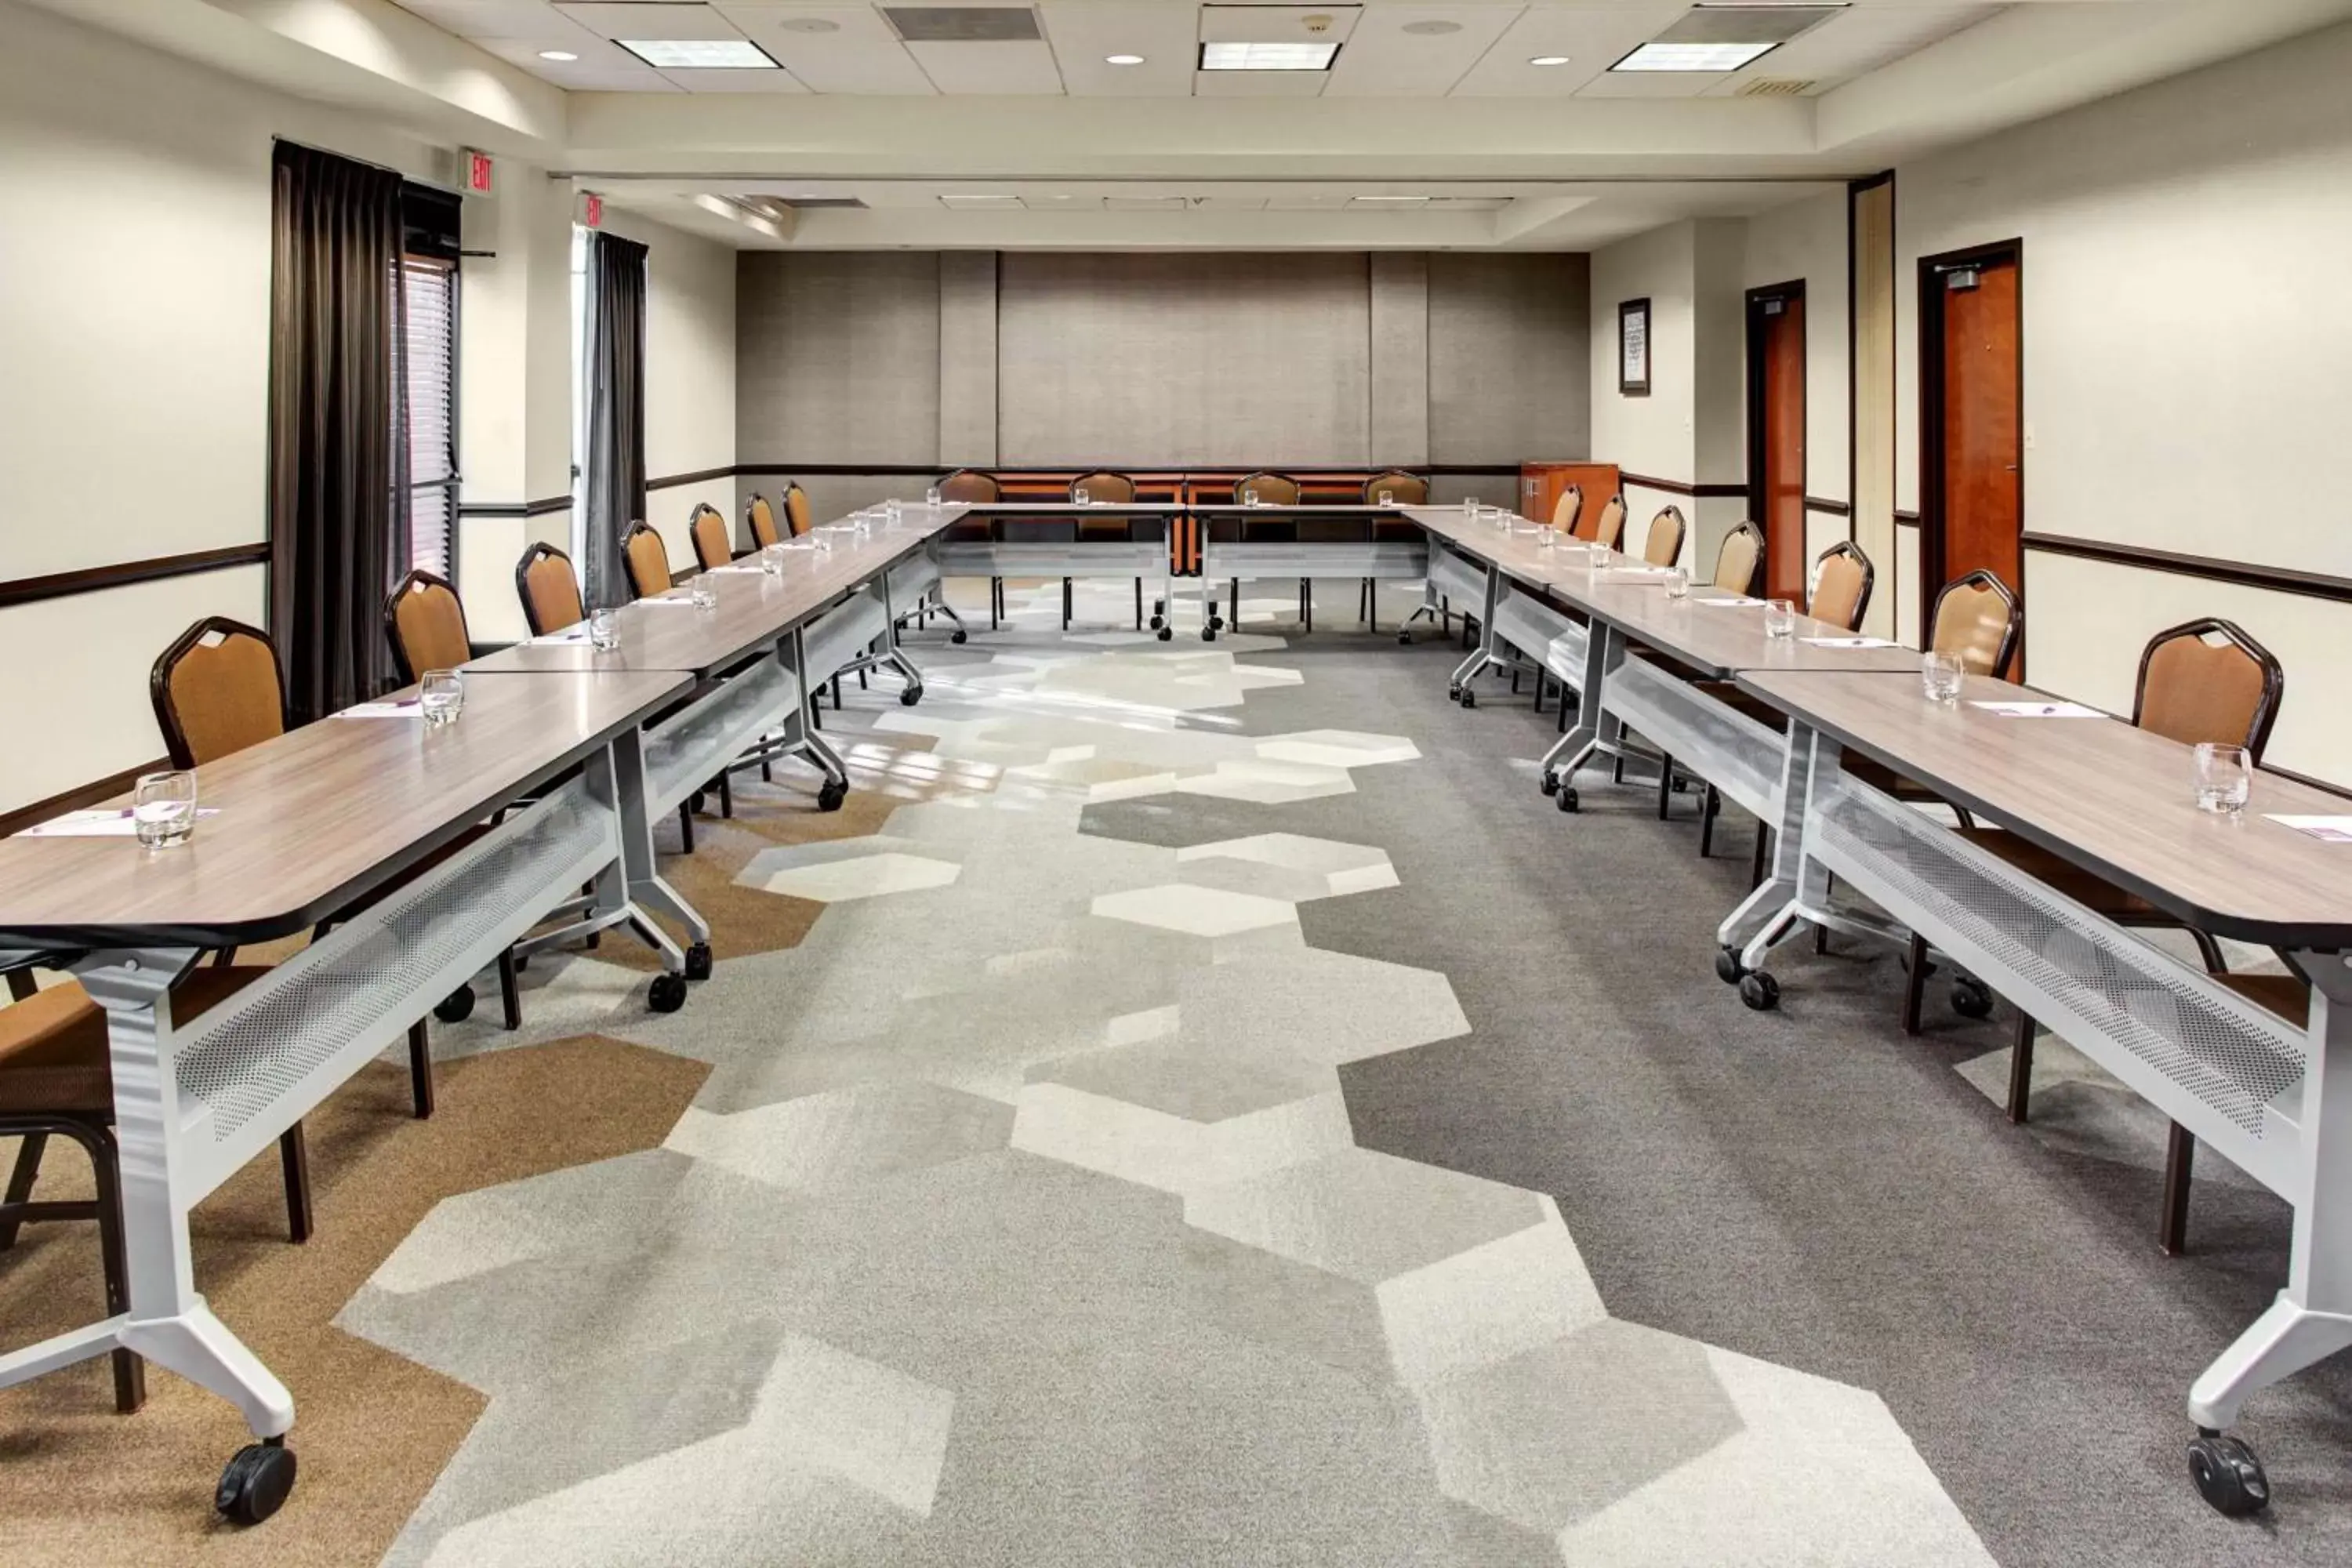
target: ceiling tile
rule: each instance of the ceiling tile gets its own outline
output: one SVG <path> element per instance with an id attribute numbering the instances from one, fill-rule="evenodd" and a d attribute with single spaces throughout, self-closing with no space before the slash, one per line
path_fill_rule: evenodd
<path id="1" fill-rule="evenodd" d="M 467 38 L 534 37 L 551 25 L 561 30 L 572 25 L 557 14 L 547 0 L 395 0 L 404 8 L 448 31 Z"/>
<path id="2" fill-rule="evenodd" d="M 1499 38 L 1453 89 L 1456 97 L 1570 97 L 1637 45 L 1649 39 L 1689 8 L 1684 0 L 1643 0 L 1637 4 L 1592 8 L 1531 5 Z M 1557 67 L 1533 67 L 1530 58 L 1567 55 L 1570 63 Z"/>
<path id="3" fill-rule="evenodd" d="M 815 93 L 848 95 L 931 95 L 938 89 L 871 5 L 862 4 L 789 4 L 768 0 L 720 0 L 718 9 Z M 808 32 L 799 26 L 831 22 L 832 31 Z"/>
<path id="4" fill-rule="evenodd" d="M 1280 71 L 1222 70 L 1194 72 L 1194 95 L 1201 97 L 1244 97 L 1265 96 L 1318 97 L 1322 93 L 1330 78 L 1328 71 Z"/>
<path id="5" fill-rule="evenodd" d="M 615 44 L 586 33 L 558 17 L 559 24 L 571 29 L 568 35 L 526 38 L 474 37 L 470 40 L 479 48 L 566 90 L 598 91 L 672 91 L 677 89 L 652 68 Z M 551 47 L 579 55 L 575 61 L 561 62 L 539 58 L 539 52 Z"/>
<path id="6" fill-rule="evenodd" d="M 941 93 L 952 95 L 1007 94 L 1059 96 L 1062 92 L 1062 81 L 1051 47 L 1044 41 L 1029 42 L 912 43 L 904 46 Z"/>
<path id="7" fill-rule="evenodd" d="M 725 40 L 741 37 L 740 31 L 711 6 L 706 4 L 617 3 L 612 0 L 560 0 L 555 8 L 600 36 L 610 39 L 655 40 Z"/>
<path id="8" fill-rule="evenodd" d="M 2000 5 L 1937 4 L 1883 5 L 1843 13 L 1710 86 L 1708 96 L 1736 96 L 1743 84 L 1758 78 L 1807 80 L 1823 86 L 1869 73 L 1999 13 Z"/>
<path id="9" fill-rule="evenodd" d="M 1198 41 L 1303 42 L 1346 42 L 1361 9 L 1354 5 L 1268 5 L 1251 4 L 1203 4 L 1199 8 Z M 1309 18 L 1318 18 L 1328 24 L 1318 32 L 1309 26 Z"/>
<path id="10" fill-rule="evenodd" d="M 1526 6 L 1513 3 L 1479 5 L 1383 5 L 1368 9 L 1359 20 L 1336 62 L 1324 96 L 1444 97 L 1519 16 Z M 1409 26 L 1450 25 L 1459 30 L 1439 34 L 1413 33 Z"/>
<path id="11" fill-rule="evenodd" d="M 690 92 L 712 93 L 731 92 L 760 92 L 805 95 L 810 89 L 782 68 L 672 68 L 657 73 L 672 83 Z"/>
<path id="12" fill-rule="evenodd" d="M 1196 16 L 1190 7 L 1165 2 L 1098 4 L 1092 0 L 1049 0 L 1040 7 L 1045 29 L 1055 54 L 1066 91 L 1073 96 L 1157 97 L 1191 96 L 1197 57 Z M 1117 68 L 1105 62 L 1107 56 L 1124 53 L 1144 56 L 1144 65 Z"/>

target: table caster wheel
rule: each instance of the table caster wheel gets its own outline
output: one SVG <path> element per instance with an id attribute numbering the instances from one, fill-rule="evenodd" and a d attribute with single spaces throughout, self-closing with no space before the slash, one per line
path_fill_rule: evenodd
<path id="1" fill-rule="evenodd" d="M 1227 623 L 1222 616 L 1213 616 L 1208 624 L 1209 629 L 1215 630 L 1223 630 Z"/>
<path id="2" fill-rule="evenodd" d="M 968 634 L 964 629 L 959 628 L 952 633 L 950 639 L 952 644 L 961 645 L 965 644 L 968 640 Z"/>
<path id="3" fill-rule="evenodd" d="M 912 707 L 919 703 L 923 694 L 923 688 L 919 685 L 910 685 L 901 690 L 898 700 L 903 706 Z"/>
<path id="4" fill-rule="evenodd" d="M 1460 706 L 1465 709 L 1475 709 L 1476 705 L 1475 690 L 1465 687 L 1462 691 L 1459 699 Z"/>
<path id="5" fill-rule="evenodd" d="M 475 994 L 470 986 L 465 986 L 449 994 L 434 1006 L 435 1016 L 444 1023 L 454 1024 L 465 1021 L 472 1013 L 476 1004 Z"/>
<path id="6" fill-rule="evenodd" d="M 1777 1005 L 1780 991 L 1777 982 L 1769 973 L 1759 971 L 1745 974 L 1738 980 L 1738 993 L 1744 1005 L 1754 1011 L 1769 1011 Z"/>
<path id="7" fill-rule="evenodd" d="M 1982 1019 L 1990 1016 L 1993 1008 L 1993 999 L 1989 990 L 1981 981 L 1969 976 L 1960 976 L 1954 981 L 1951 996 L 1951 1005 L 1956 1013 L 1971 1019 Z"/>
<path id="8" fill-rule="evenodd" d="M 649 988 L 648 1004 L 654 1012 L 665 1014 L 676 1012 L 683 1006 L 687 997 L 687 981 L 683 975 L 665 973 L 655 977 Z"/>
<path id="9" fill-rule="evenodd" d="M 1727 946 L 1718 948 L 1715 962 L 1715 973 L 1724 984 L 1738 985 L 1747 973 L 1737 949 Z"/>
<path id="10" fill-rule="evenodd" d="M 1401 630 L 1397 633 L 1396 640 L 1400 646 L 1411 646 L 1412 640 L 1412 634 L 1407 630 Z"/>
<path id="11" fill-rule="evenodd" d="M 817 799 L 820 811 L 830 812 L 838 810 L 845 799 L 849 788 L 845 781 L 828 780 L 820 789 Z"/>
<path id="12" fill-rule="evenodd" d="M 1576 787 L 1562 781 L 1554 797 L 1557 809 L 1563 813 L 1572 814 L 1579 811 L 1580 799 Z"/>
<path id="13" fill-rule="evenodd" d="M 1150 617 L 1149 625 L 1150 629 L 1157 631 L 1162 629 L 1165 618 L 1160 614 L 1156 613 Z"/>
<path id="14" fill-rule="evenodd" d="M 1449 683 L 1447 694 L 1448 700 L 1459 703 L 1462 694 L 1462 687 L 1458 682 Z"/>
<path id="15" fill-rule="evenodd" d="M 1677 795 L 1688 794 L 1689 779 L 1678 774 L 1671 780 L 1671 786 L 1672 792 Z"/>
<path id="16" fill-rule="evenodd" d="M 707 795 L 704 791 L 698 790 L 689 797 L 688 807 L 690 814 L 698 816 L 705 814 Z"/>
<path id="17" fill-rule="evenodd" d="M 295 1454 L 284 1446 L 282 1438 L 271 1438 L 239 1448 L 225 1468 L 215 1495 L 215 1510 L 233 1522 L 248 1526 L 261 1523 L 278 1511 L 295 1486 L 298 1467 Z"/>
<path id="18" fill-rule="evenodd" d="M 1216 640 L 1216 629 L 1213 626 L 1203 626 L 1201 636 L 1202 641 L 1213 643 Z"/>
<path id="19" fill-rule="evenodd" d="M 2205 1501 L 2221 1514 L 2236 1517 L 2254 1513 L 2265 1508 L 2270 1500 L 2267 1478 L 2257 1458 L 2246 1444 L 2234 1437 L 2206 1431 L 2188 1446 L 2190 1476 Z"/>
<path id="20" fill-rule="evenodd" d="M 688 948 L 685 956 L 685 975 L 688 980 L 697 982 L 708 980 L 713 970 L 713 953 L 709 942 L 697 942 Z"/>

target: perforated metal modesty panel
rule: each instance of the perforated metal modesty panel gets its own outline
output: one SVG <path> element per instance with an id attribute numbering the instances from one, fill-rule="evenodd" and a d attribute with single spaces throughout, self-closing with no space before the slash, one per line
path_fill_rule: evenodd
<path id="1" fill-rule="evenodd" d="M 576 780 L 387 900 L 366 910 L 284 967 L 284 982 L 261 981 L 248 994 L 252 1000 L 205 1031 L 175 1058 L 178 1089 L 184 1100 L 211 1108 L 213 1142 L 225 1142 L 323 1065 L 382 1024 L 402 1000 L 427 992 L 428 984 L 546 897 L 562 868 L 599 858 L 609 847 L 612 816 L 590 798 L 584 781 Z"/>
<path id="2" fill-rule="evenodd" d="M 1094 542 L 1082 544 L 1068 541 L 1015 541 L 953 542 L 941 545 L 939 552 L 940 569 L 947 574 L 978 576 L 1072 576 L 1151 577 L 1166 575 L 1168 560 L 1166 545 L 1155 537 L 1150 540 Z"/>
<path id="3" fill-rule="evenodd" d="M 1532 658 L 1538 660 L 1551 675 L 1580 692 L 1589 642 L 1587 629 L 1557 610 L 1522 594 L 1508 594 L 1497 606 L 1495 616 L 1496 635 Z"/>
<path id="4" fill-rule="evenodd" d="M 1427 578 L 1433 589 L 1448 597 L 1456 611 L 1468 607 L 1474 611 L 1483 603 L 1486 573 L 1447 547 L 1434 542 L 1429 546 Z"/>
<path id="5" fill-rule="evenodd" d="M 2266 1105 L 2303 1079 L 2305 1061 L 2304 1039 L 2282 1022 L 2269 1026 L 2217 1000 L 2156 951 L 2068 907 L 1991 858 L 1972 853 L 1949 831 L 1867 787 L 1845 780 L 1814 803 L 1819 831 L 1829 856 L 1861 861 L 1924 912 L 1948 923 L 2021 977 L 2067 1005 L 2084 1021 L 2255 1138 L 2264 1135 Z"/>
<path id="6" fill-rule="evenodd" d="M 919 552 L 890 569 L 885 577 L 893 610 L 902 615 L 941 582 L 940 563 L 927 552 Z"/>
<path id="7" fill-rule="evenodd" d="M 703 784 L 796 704 L 791 679 L 776 661 L 768 658 L 729 679 L 721 688 L 650 731 L 646 742 L 645 755 L 649 812 L 662 814 Z"/>
<path id="8" fill-rule="evenodd" d="M 807 678 L 812 686 L 825 679 L 860 656 L 865 648 L 888 630 L 879 598 L 871 588 L 859 590 L 842 605 L 825 614 L 805 630 L 803 644 L 809 666 Z"/>
<path id="9" fill-rule="evenodd" d="M 1234 575 L 1418 578 L 1428 574 L 1428 552 L 1425 548 L 1401 542 L 1221 542 L 1212 539 L 1205 547 L 1204 574 L 1213 576 Z"/>
<path id="10" fill-rule="evenodd" d="M 1626 658 L 1610 673 L 1606 705 L 1654 743 L 1692 767 L 1748 811 L 1769 819 L 1779 789 L 1785 749 L 1784 737 L 1698 690 L 1665 668 L 1643 659 Z"/>

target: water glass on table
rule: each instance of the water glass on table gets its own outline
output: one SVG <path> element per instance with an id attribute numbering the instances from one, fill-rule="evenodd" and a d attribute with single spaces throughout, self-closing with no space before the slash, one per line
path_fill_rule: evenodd
<path id="1" fill-rule="evenodd" d="M 718 595 L 707 573 L 693 578 L 689 587 L 689 595 L 693 605 L 698 612 L 714 612 L 718 603 Z"/>
<path id="2" fill-rule="evenodd" d="M 600 652 L 609 652 L 617 649 L 620 640 L 617 620 L 612 609 L 600 607 L 590 611 L 587 620 L 589 640 L 593 648 Z"/>
<path id="3" fill-rule="evenodd" d="M 1072 490 L 1072 499 L 1074 503 L 1080 506 L 1091 505 L 1091 493 L 1087 487 L 1078 486 Z"/>
<path id="4" fill-rule="evenodd" d="M 142 775 L 135 782 L 132 815 L 138 842 L 152 848 L 182 843 L 192 835 L 196 818 L 196 780 L 193 771 L 168 771 Z"/>
<path id="5" fill-rule="evenodd" d="M 424 671 L 419 682 L 419 702 L 427 729 L 437 729 L 456 723 L 461 716 L 464 700 L 464 686 L 461 671 L 452 668 Z"/>
<path id="6" fill-rule="evenodd" d="M 1923 695 L 1927 700 L 1947 707 L 1956 706 L 1962 688 L 1963 668 L 1959 658 L 1954 654 L 1930 651 L 1921 655 L 1920 668 Z"/>
<path id="7" fill-rule="evenodd" d="M 1796 610 L 1793 602 L 1784 599 L 1774 599 L 1766 604 L 1763 613 L 1763 625 L 1766 635 L 1773 639 L 1786 639 L 1793 635 Z"/>
<path id="8" fill-rule="evenodd" d="M 1670 600 L 1679 601 L 1686 600 L 1690 588 L 1690 580 L 1687 571 L 1678 566 L 1668 568 L 1664 579 L 1665 596 Z"/>
<path id="9" fill-rule="evenodd" d="M 758 561 L 762 573 L 770 576 L 781 576 L 783 571 L 785 553 L 782 544 L 763 547 L 758 553 Z"/>
<path id="10" fill-rule="evenodd" d="M 939 486 L 931 486 L 927 489 L 925 500 L 927 508 L 935 511 L 942 505 L 942 494 Z"/>
<path id="11" fill-rule="evenodd" d="M 2194 767 L 2197 805 L 2201 811 L 2235 817 L 2242 812 L 2250 798 L 2253 763 L 2246 747 L 2228 743 L 2202 742 L 2194 747 Z"/>
<path id="12" fill-rule="evenodd" d="M 1383 489 L 1377 492 L 1377 503 L 1383 508 L 1391 507 L 1395 504 L 1395 496 L 1392 489 Z"/>

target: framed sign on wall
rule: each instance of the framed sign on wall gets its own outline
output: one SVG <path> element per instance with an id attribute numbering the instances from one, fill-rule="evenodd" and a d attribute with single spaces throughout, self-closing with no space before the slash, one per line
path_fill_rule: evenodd
<path id="1" fill-rule="evenodd" d="M 1620 394 L 1631 395 L 1648 395 L 1651 390 L 1650 356 L 1651 300 L 1644 298 L 1621 302 L 1618 310 L 1620 376 Z"/>

